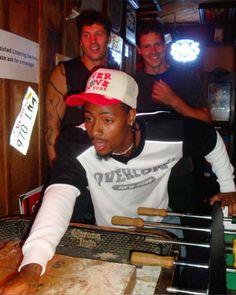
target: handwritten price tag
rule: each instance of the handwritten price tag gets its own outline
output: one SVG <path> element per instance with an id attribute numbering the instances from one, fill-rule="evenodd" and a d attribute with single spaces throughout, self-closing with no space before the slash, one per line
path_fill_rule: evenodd
<path id="1" fill-rule="evenodd" d="M 31 136 L 37 113 L 38 109 L 39 102 L 39 98 L 31 87 L 30 88 L 29 86 L 26 94 L 22 103 L 22 107 L 20 112 L 16 119 L 10 138 L 10 145 L 12 146 L 25 155 L 27 154 L 28 149 Z"/>

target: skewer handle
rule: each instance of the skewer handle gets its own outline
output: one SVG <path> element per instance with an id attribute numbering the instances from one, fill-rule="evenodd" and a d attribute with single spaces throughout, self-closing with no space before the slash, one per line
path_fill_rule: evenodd
<path id="1" fill-rule="evenodd" d="M 138 265 L 146 265 L 159 266 L 165 268 L 172 268 L 174 264 L 174 258 L 171 256 L 160 256 L 155 254 L 140 252 L 135 251 L 131 253 L 131 259 L 130 257 L 131 264 Z"/>
<path id="2" fill-rule="evenodd" d="M 152 216 L 160 216 L 164 217 L 168 215 L 168 213 L 166 209 L 159 209 L 153 208 L 139 207 L 138 209 L 138 213 L 139 215 Z"/>
<path id="3" fill-rule="evenodd" d="M 131 226 L 140 227 L 144 227 L 144 220 L 140 218 L 134 218 L 119 216 L 113 216 L 111 222 L 114 225 Z"/>

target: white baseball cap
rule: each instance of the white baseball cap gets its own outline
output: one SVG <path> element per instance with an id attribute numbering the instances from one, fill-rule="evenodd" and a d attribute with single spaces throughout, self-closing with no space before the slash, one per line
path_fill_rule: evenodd
<path id="1" fill-rule="evenodd" d="M 80 93 L 69 96 L 66 100 L 67 105 L 72 106 L 78 106 L 83 105 L 86 100 L 97 105 L 111 105 L 116 104 L 122 102 L 126 104 L 135 109 L 136 109 L 137 105 L 138 86 L 135 80 L 129 75 L 122 71 L 111 69 L 104 68 L 100 68 L 91 74 L 90 79 L 88 79 L 85 92 Z"/>

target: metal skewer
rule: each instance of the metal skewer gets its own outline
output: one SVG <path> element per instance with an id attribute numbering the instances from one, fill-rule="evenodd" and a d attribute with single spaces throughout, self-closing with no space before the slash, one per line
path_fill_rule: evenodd
<path id="1" fill-rule="evenodd" d="M 138 213 L 139 215 L 150 216 L 162 216 L 160 217 L 173 216 L 181 217 L 194 218 L 201 219 L 212 220 L 212 216 L 204 215 L 195 215 L 187 213 L 180 213 L 169 211 L 166 209 L 162 209 L 143 207 L 139 207 L 138 209 Z M 224 222 L 229 222 L 232 224 L 236 224 L 236 216 L 232 216 L 234 217 L 222 217 Z M 227 234 L 231 234 L 235 235 L 236 234 L 236 230 L 232 229 L 224 229 L 224 233 Z M 200 231 L 206 231 L 207 233 L 207 230 L 203 230 L 199 228 Z M 193 227 L 192 230 L 194 230 Z"/>
<path id="2" fill-rule="evenodd" d="M 153 222 L 149 221 L 147 222 L 145 221 L 141 218 L 135 218 L 119 216 L 113 216 L 111 222 L 113 225 L 128 226 L 134 226 L 138 228 L 144 228 L 145 226 L 149 227 L 160 228 L 165 228 L 174 229 L 172 228 L 183 230 L 201 230 L 206 232 L 210 232 L 210 228 L 204 228 L 192 227 L 182 226 L 178 224 L 165 223 Z M 195 246 L 207 248 L 211 248 L 209 243 L 202 243 L 188 242 L 180 240 L 162 240 L 158 239 L 158 242 L 163 243 L 175 244 L 179 245 L 188 246 Z M 228 252 L 232 252 L 235 248 L 235 247 L 226 245 L 226 246 L 225 250 Z"/>
<path id="3" fill-rule="evenodd" d="M 209 265 L 204 263 L 193 263 L 182 261 L 175 261 L 173 256 L 163 256 L 155 254 L 150 253 L 146 253 L 137 251 L 133 251 L 131 254 L 130 260 L 131 264 L 138 265 L 151 265 L 160 266 L 164 268 L 171 268 L 175 265 L 180 266 L 185 266 L 198 268 L 209 269 Z M 229 272 L 236 273 L 236 268 L 231 267 L 227 266 L 226 270 Z"/>
<path id="4" fill-rule="evenodd" d="M 211 228 L 209 227 L 196 227 L 183 225 L 179 224 L 169 223 L 159 222 L 149 221 L 145 221 L 141 218 L 135 218 L 120 216 L 113 216 L 112 219 L 112 224 L 114 225 L 133 226 L 140 228 L 148 227 L 161 228 L 173 229 L 184 230 L 199 231 L 211 233 Z M 236 234 L 236 230 L 233 230 L 229 229 L 231 230 L 224 230 L 225 235 L 226 234 Z"/>
<path id="5" fill-rule="evenodd" d="M 166 290 L 170 293 L 186 294 L 197 295 L 207 295 L 208 293 L 208 291 L 196 290 L 185 289 L 176 287 L 168 287 Z"/>
<path id="6" fill-rule="evenodd" d="M 112 219 L 112 224 L 114 225 L 133 226 L 140 228 L 143 228 L 144 226 L 158 228 L 166 228 L 173 229 L 186 230 L 201 231 L 206 232 L 210 232 L 211 230 L 210 228 L 194 227 L 185 226 L 178 224 L 171 223 L 157 222 L 149 221 L 145 221 L 141 218 L 135 218 L 119 216 L 113 216 Z"/>
<path id="7" fill-rule="evenodd" d="M 138 209 L 138 213 L 139 215 L 152 216 L 163 216 L 161 217 L 172 216 L 184 217 L 193 218 L 204 219 L 211 220 L 212 218 L 211 216 L 205 215 L 196 215 L 188 213 L 180 213 L 169 211 L 165 209 L 160 209 L 143 207 L 139 207 Z M 226 221 L 232 221 L 232 218 L 230 217 L 223 217 L 223 220 Z"/>

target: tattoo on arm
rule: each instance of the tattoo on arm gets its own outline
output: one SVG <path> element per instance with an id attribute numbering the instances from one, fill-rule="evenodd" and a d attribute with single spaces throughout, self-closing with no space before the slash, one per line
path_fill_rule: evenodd
<path id="1" fill-rule="evenodd" d="M 53 146 L 54 148 L 55 143 L 54 136 L 55 138 L 54 133 L 55 133 L 53 128 L 51 126 L 49 127 L 50 126 L 46 127 L 45 132 L 46 144 L 49 146 Z"/>
<path id="2" fill-rule="evenodd" d="M 61 94 L 58 90 L 57 92 L 53 91 L 55 92 L 47 96 L 46 105 L 46 119 L 45 134 L 46 144 L 49 146 L 53 146 L 57 137 L 59 133 L 62 117 L 63 119 L 65 108 L 65 101 L 64 101 L 62 93 Z"/>
<path id="3" fill-rule="evenodd" d="M 58 90 L 54 83 L 50 80 L 49 79 L 49 83 L 54 89 L 55 90 L 63 97 L 64 97 L 63 93 Z"/>

